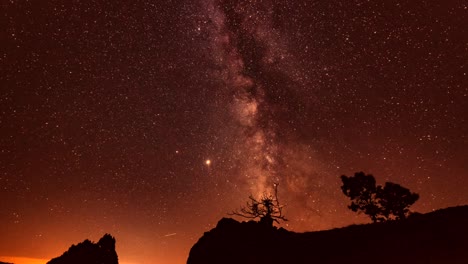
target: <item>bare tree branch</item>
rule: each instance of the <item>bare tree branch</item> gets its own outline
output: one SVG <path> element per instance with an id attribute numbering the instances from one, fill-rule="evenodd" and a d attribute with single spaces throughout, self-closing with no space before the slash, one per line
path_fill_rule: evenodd
<path id="1" fill-rule="evenodd" d="M 246 206 L 242 207 L 238 210 L 233 211 L 227 215 L 234 215 L 242 217 L 249 219 L 254 219 L 259 218 L 261 223 L 262 222 L 268 223 L 272 225 L 273 221 L 277 223 L 281 223 L 278 221 L 287 221 L 284 215 L 282 210 L 284 206 L 280 204 L 278 197 L 278 183 L 274 183 L 274 187 L 273 194 L 268 194 L 264 193 L 260 199 L 260 200 L 255 199 L 251 194 L 249 197 L 249 201 L 246 202 Z"/>

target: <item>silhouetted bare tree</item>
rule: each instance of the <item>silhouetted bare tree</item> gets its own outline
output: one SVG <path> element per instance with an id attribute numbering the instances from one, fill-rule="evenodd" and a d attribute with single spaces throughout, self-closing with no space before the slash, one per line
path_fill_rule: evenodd
<path id="1" fill-rule="evenodd" d="M 274 183 L 274 190 L 273 194 L 268 194 L 264 193 L 260 199 L 258 200 L 251 195 L 249 197 L 249 202 L 248 200 L 245 206 L 228 214 L 231 215 L 235 215 L 250 219 L 255 219 L 259 218 L 261 223 L 270 226 L 275 222 L 279 223 L 280 220 L 287 221 L 282 211 L 283 207 L 280 203 L 278 197 L 278 184 Z"/>
<path id="2" fill-rule="evenodd" d="M 411 193 L 410 190 L 397 184 L 389 182 L 386 182 L 384 187 L 380 186 L 376 186 L 376 182 L 373 175 L 367 175 L 362 172 L 358 172 L 353 176 L 349 177 L 344 175 L 340 177 L 344 185 L 341 188 L 344 194 L 351 199 L 351 204 L 347 207 L 355 212 L 362 212 L 369 216 L 373 222 L 379 222 L 396 219 L 403 219 L 407 217 L 409 213 L 409 207 L 417 201 L 419 197 L 419 195 L 415 193 Z"/>

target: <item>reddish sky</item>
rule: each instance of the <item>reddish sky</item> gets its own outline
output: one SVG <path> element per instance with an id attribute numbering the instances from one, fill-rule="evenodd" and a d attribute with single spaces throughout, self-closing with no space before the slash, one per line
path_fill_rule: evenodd
<path id="1" fill-rule="evenodd" d="M 88 238 L 96 241 L 106 232 L 116 237 L 118 255 L 122 262 L 146 264 L 184 264 L 190 247 L 223 216 L 243 204 L 249 194 L 259 195 L 278 181 L 281 201 L 286 205 L 285 214 L 291 220 L 283 227 L 296 231 L 327 229 L 369 221 L 348 211 L 346 197 L 340 193 L 340 175 L 362 171 L 373 174 L 380 185 L 390 180 L 421 194 L 413 209 L 421 212 L 468 203 L 467 124 L 468 109 L 466 1 L 303 1 L 178 0 L 174 1 L 36 1 L 25 1 L 5 1 L 1 3 L 2 26 L 0 48 L 0 239 L 0 255 L 47 259 L 60 255 L 72 244 Z"/>

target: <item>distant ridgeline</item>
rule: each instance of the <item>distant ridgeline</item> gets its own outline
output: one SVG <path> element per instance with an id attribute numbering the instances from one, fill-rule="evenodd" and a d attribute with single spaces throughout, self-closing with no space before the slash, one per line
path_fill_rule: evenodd
<path id="1" fill-rule="evenodd" d="M 14 263 L 2 262 L 0 260 L 0 264 L 12 264 Z"/>
<path id="2" fill-rule="evenodd" d="M 76 245 L 72 245 L 64 254 L 47 262 L 47 264 L 118 264 L 118 258 L 117 254 L 115 250 L 115 238 L 108 234 L 106 234 L 96 243 L 86 240 Z"/>
<path id="3" fill-rule="evenodd" d="M 468 205 L 440 210 L 426 214 L 416 214 L 404 220 L 362 225 L 355 225 L 343 228 L 317 232 L 297 233 L 251 221 L 240 223 L 232 219 L 222 218 L 215 228 L 204 234 L 192 248 L 186 264 L 264 264 L 283 264 L 287 263 L 304 264 L 316 263 L 337 264 L 347 263 L 372 264 L 413 264 L 420 263 L 443 264 L 468 264 Z"/>

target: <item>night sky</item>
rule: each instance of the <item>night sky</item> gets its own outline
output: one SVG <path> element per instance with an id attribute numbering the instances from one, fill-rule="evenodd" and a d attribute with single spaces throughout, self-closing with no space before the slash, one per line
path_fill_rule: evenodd
<path id="1" fill-rule="evenodd" d="M 379 185 L 392 180 L 421 195 L 412 209 L 422 212 L 468 203 L 468 81 L 468 3 L 463 0 L 428 1 L 300 0 L 135 0 L 129 1 L 3 0 L 0 7 L 0 255 L 47 259 L 61 255 L 70 245 L 88 238 L 96 242 L 105 232 L 117 238 L 117 251 L 121 263 L 156 264 L 185 264 L 190 247 L 221 218 L 245 203 L 250 194 L 259 195 L 270 190 L 274 182 L 279 182 L 279 195 L 288 219 L 282 226 L 292 231 L 318 230 L 369 222 L 368 218 L 347 210 L 348 199 L 340 192 L 340 174 L 351 176 L 358 171 L 374 174 Z"/>

